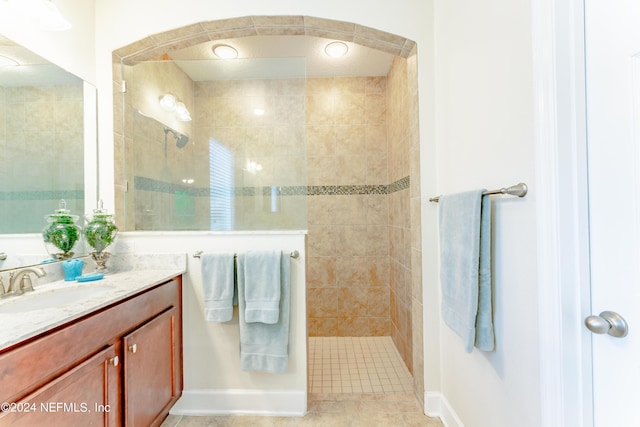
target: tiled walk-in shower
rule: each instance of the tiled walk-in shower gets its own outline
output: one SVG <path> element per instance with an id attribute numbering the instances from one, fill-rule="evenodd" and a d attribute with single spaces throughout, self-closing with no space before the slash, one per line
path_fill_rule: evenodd
<path id="1" fill-rule="evenodd" d="M 412 377 L 390 337 L 310 337 L 308 361 L 309 365 L 309 393 L 335 394 L 356 393 L 379 393 L 388 394 L 413 393 L 413 382 Z"/>

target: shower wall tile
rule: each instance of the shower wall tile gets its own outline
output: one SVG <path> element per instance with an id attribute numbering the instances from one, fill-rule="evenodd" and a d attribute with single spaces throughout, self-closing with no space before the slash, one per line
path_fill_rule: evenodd
<path id="1" fill-rule="evenodd" d="M 339 182 L 337 178 L 337 163 L 335 160 L 335 156 L 313 156 L 308 158 L 308 183 L 310 186 L 331 185 L 339 185 Z"/>
<path id="2" fill-rule="evenodd" d="M 367 94 L 365 97 L 365 112 L 366 122 L 369 124 L 373 124 L 384 123 L 386 119 L 386 97 L 382 94 Z"/>
<path id="3" fill-rule="evenodd" d="M 363 156 L 367 154 L 366 135 L 366 125 L 362 124 L 344 124 L 340 125 L 335 125 L 336 155 L 354 155 Z"/>
<path id="4" fill-rule="evenodd" d="M 334 102 L 334 98 L 332 93 L 319 90 L 317 94 L 308 89 L 306 105 L 306 121 L 307 125 L 335 125 L 334 111 L 335 109 Z"/>
<path id="5" fill-rule="evenodd" d="M 383 225 L 367 225 L 366 256 L 388 256 L 389 252 L 389 240 L 387 230 L 387 226 Z"/>
<path id="6" fill-rule="evenodd" d="M 313 263 L 310 263 L 306 272 L 307 276 L 307 286 L 316 288 L 337 287 L 337 257 L 326 257 L 315 257 Z"/>
<path id="7" fill-rule="evenodd" d="M 362 155 L 363 156 L 352 155 L 354 156 L 343 155 L 345 156 L 336 156 L 335 159 L 337 163 L 337 179 L 340 185 L 358 185 L 366 182 L 367 170 L 366 156 Z"/>
<path id="8" fill-rule="evenodd" d="M 327 239 L 334 244 L 336 284 L 342 291 L 337 316 L 323 318 L 329 326 L 314 326 L 310 328 L 311 335 L 327 331 L 344 335 L 372 335 L 389 333 L 388 302 L 389 289 L 388 254 L 388 194 L 384 194 L 347 194 L 309 197 L 309 246 L 316 249 L 327 248 Z M 381 77 L 309 78 L 307 88 L 308 183 L 317 186 L 339 186 L 388 185 L 386 125 L 386 77 Z M 317 235 L 316 227 L 322 224 L 333 225 L 332 238 Z M 308 255 L 308 267 L 322 264 L 324 260 Z M 368 294 L 371 288 L 381 288 L 373 295 Z M 308 293 L 309 304 L 314 305 L 313 295 Z M 310 318 L 310 325 L 319 324 Z M 309 284 L 310 291 L 316 285 Z"/>
<path id="9" fill-rule="evenodd" d="M 341 313 L 349 313 L 349 317 L 361 317 L 366 319 L 368 312 L 367 304 L 368 302 L 368 291 L 366 288 L 350 286 L 352 287 L 341 287 L 338 291 L 338 311 Z"/>
<path id="10" fill-rule="evenodd" d="M 365 98 L 364 94 L 358 93 L 345 93 L 335 97 L 333 107 L 334 119 L 336 124 L 359 124 L 366 123 L 365 118 Z"/>
<path id="11" fill-rule="evenodd" d="M 308 246 L 307 253 L 310 258 L 317 257 L 336 256 L 337 252 L 336 226 L 332 225 L 309 225 L 308 230 Z"/>
<path id="12" fill-rule="evenodd" d="M 312 197 L 308 197 L 308 216 L 310 224 L 323 225 L 335 224 L 337 215 L 336 216 L 337 210 L 335 197 L 322 195 L 317 195 Z"/>
<path id="13" fill-rule="evenodd" d="M 411 248 L 419 250 L 422 246 L 421 231 L 421 202 L 420 197 L 412 197 L 410 201 L 411 217 L 411 226 L 412 231 L 411 236 Z"/>
<path id="14" fill-rule="evenodd" d="M 422 202 L 420 194 L 420 166 L 419 162 L 420 154 L 419 112 L 418 97 L 418 73 L 416 49 L 415 43 L 411 42 L 405 45 L 412 52 L 407 58 L 407 102 L 408 138 L 410 149 L 410 173 L 415 176 L 414 183 L 410 189 L 411 205 L 411 308 L 411 332 L 412 342 L 408 342 L 411 359 L 412 370 L 414 374 L 414 393 L 422 404 L 424 399 L 424 383 L 423 379 L 424 369 L 423 340 L 422 269 L 421 210 Z"/>
<path id="15" fill-rule="evenodd" d="M 390 321 L 388 316 L 381 317 L 369 317 L 369 330 L 371 336 L 390 336 L 391 334 Z"/>
<path id="16" fill-rule="evenodd" d="M 346 316 L 339 318 L 338 329 L 338 336 L 369 336 L 369 323 L 367 317 Z"/>
<path id="17" fill-rule="evenodd" d="M 409 370 L 413 372 L 414 348 L 413 329 L 420 328 L 419 335 L 421 336 L 421 322 L 413 321 L 411 308 L 415 300 L 423 294 L 416 288 L 421 287 L 421 277 L 419 253 L 413 253 L 413 249 L 420 241 L 419 152 L 417 109 L 417 88 L 414 82 L 417 72 L 415 58 L 408 60 L 401 58 L 395 58 L 387 79 L 387 101 L 386 120 L 388 140 L 388 159 L 389 181 L 394 182 L 406 176 L 411 176 L 411 186 L 389 194 L 389 241 L 391 262 L 390 266 L 391 316 L 391 335 Z M 422 342 L 415 342 L 416 351 L 421 350 Z"/>
<path id="18" fill-rule="evenodd" d="M 367 257 L 368 265 L 368 283 L 370 287 L 382 287 L 389 288 L 390 278 L 390 261 L 388 255 L 383 257 Z"/>
<path id="19" fill-rule="evenodd" d="M 337 310 L 338 306 L 338 288 L 310 288 L 308 291 L 308 296 L 313 303 L 307 305 L 309 318 L 337 317 L 338 312 Z"/>
<path id="20" fill-rule="evenodd" d="M 366 221 L 367 225 L 382 225 L 386 226 L 388 223 L 388 195 L 368 195 L 366 199 L 367 206 Z"/>
<path id="21" fill-rule="evenodd" d="M 310 317 L 309 315 L 308 332 L 310 336 L 322 336 L 324 337 L 339 336 L 338 325 L 338 319 L 334 317 L 335 318 L 326 318 Z"/>
<path id="22" fill-rule="evenodd" d="M 378 287 L 372 287 L 368 289 L 367 299 L 368 315 L 372 317 L 389 317 L 389 288 L 385 286 L 380 286 Z"/>
<path id="23" fill-rule="evenodd" d="M 366 256 L 366 238 L 367 232 L 366 225 L 345 225 L 336 227 L 337 234 L 336 235 L 336 249 L 339 256 Z"/>
<path id="24" fill-rule="evenodd" d="M 352 230 L 344 230 L 348 233 L 354 233 L 359 229 L 361 233 L 366 231 L 367 201 L 368 195 L 341 195 L 339 196 L 335 196 L 338 208 L 337 215 L 343 225 L 352 225 Z M 362 234 L 353 237 L 358 238 L 362 238 L 366 236 Z"/>
<path id="25" fill-rule="evenodd" d="M 316 126 L 307 126 L 307 153 L 310 157 L 335 155 L 336 151 L 336 147 L 337 143 L 335 126 L 331 125 L 320 125 Z"/>
<path id="26" fill-rule="evenodd" d="M 365 182 L 369 185 L 379 185 L 388 183 L 387 175 L 388 177 L 388 161 L 386 155 L 371 154 L 366 156 L 364 162 L 366 165 L 366 175 Z"/>
<path id="27" fill-rule="evenodd" d="M 364 94 L 366 85 L 367 78 L 359 77 L 333 77 L 334 83 L 333 89 L 340 98 L 345 98 L 353 94 Z"/>
<path id="28" fill-rule="evenodd" d="M 368 274 L 366 261 L 365 257 L 358 257 L 341 255 L 337 257 L 336 266 L 336 282 L 338 287 L 351 289 L 356 287 L 361 288 L 366 288 L 368 285 Z"/>
<path id="29" fill-rule="evenodd" d="M 381 94 L 386 95 L 387 78 L 382 76 L 375 76 L 371 77 L 367 77 L 365 80 L 365 93 L 370 94 L 377 93 Z"/>
<path id="30" fill-rule="evenodd" d="M 299 142 L 304 141 L 305 135 L 305 130 L 303 125 L 277 125 L 273 127 L 273 138 L 274 136 L 273 147 L 275 151 L 281 155 L 285 153 L 287 157 L 300 156 L 306 156 L 306 151 L 304 145 Z M 299 165 L 305 165 L 305 161 L 301 161 Z M 292 165 L 296 165 L 299 163 L 292 163 Z M 292 122 L 296 124 L 300 122 Z"/>

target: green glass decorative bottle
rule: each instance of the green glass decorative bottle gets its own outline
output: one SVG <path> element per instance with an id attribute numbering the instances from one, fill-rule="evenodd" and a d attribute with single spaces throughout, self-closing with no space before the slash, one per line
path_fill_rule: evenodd
<path id="1" fill-rule="evenodd" d="M 98 208 L 93 211 L 93 214 L 86 215 L 87 223 L 83 231 L 86 241 L 93 250 L 91 255 L 97 265 L 97 271 L 102 272 L 106 270 L 106 262 L 110 255 L 109 249 L 114 242 L 118 229 L 115 224 L 113 215 L 104 209 L 100 200 Z"/>
<path id="2" fill-rule="evenodd" d="M 79 217 L 76 215 L 71 215 L 69 210 L 66 209 L 66 204 L 65 200 L 60 200 L 58 209 L 52 214 L 45 216 L 45 218 L 49 224 L 43 229 L 42 234 L 44 240 L 45 248 L 52 258 L 56 260 L 65 260 L 73 257 L 78 251 L 78 249 L 81 245 L 81 229 L 76 223 Z"/>

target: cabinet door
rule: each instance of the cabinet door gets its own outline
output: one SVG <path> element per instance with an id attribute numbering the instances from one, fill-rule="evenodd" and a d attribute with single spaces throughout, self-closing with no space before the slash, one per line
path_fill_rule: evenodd
<path id="1" fill-rule="evenodd" d="M 36 426 L 58 427 L 79 426 L 118 426 L 120 418 L 120 362 L 114 346 L 110 346 L 44 386 L 20 401 L 3 406 L 4 412 L 0 413 L 0 425 L 23 426 L 31 427 Z"/>
<path id="2" fill-rule="evenodd" d="M 123 338 L 124 368 L 124 402 L 125 426 L 145 427 L 160 424 L 166 415 L 178 392 L 176 385 L 177 371 L 177 358 L 179 346 L 177 340 L 178 310 L 174 307 L 151 320 Z"/>

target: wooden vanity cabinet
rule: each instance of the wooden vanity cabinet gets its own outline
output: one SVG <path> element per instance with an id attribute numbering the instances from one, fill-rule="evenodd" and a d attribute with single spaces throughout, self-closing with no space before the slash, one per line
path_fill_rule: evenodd
<path id="1" fill-rule="evenodd" d="M 22 426 L 26 427 L 41 426 L 57 426 L 64 427 L 72 425 L 85 426 L 117 426 L 120 413 L 118 386 L 119 380 L 119 372 L 113 364 L 119 360 L 113 345 L 96 354 L 51 382 L 43 386 L 27 397 L 13 404 L 13 408 L 9 407 L 6 415 L 0 418 L 0 425 Z"/>
<path id="2" fill-rule="evenodd" d="M 179 311 L 174 307 L 145 324 L 123 338 L 124 370 L 125 426 L 149 426 L 161 423 L 170 408 L 178 397 L 180 392 L 174 371 L 179 348 L 174 331 L 178 322 Z"/>
<path id="3" fill-rule="evenodd" d="M 0 402 L 9 402 L 9 406 L 4 405 L 0 414 L 0 425 L 23 426 L 45 425 L 50 426 L 159 426 L 182 393 L 181 278 L 179 277 L 65 325 L 26 342 L 0 352 Z"/>

